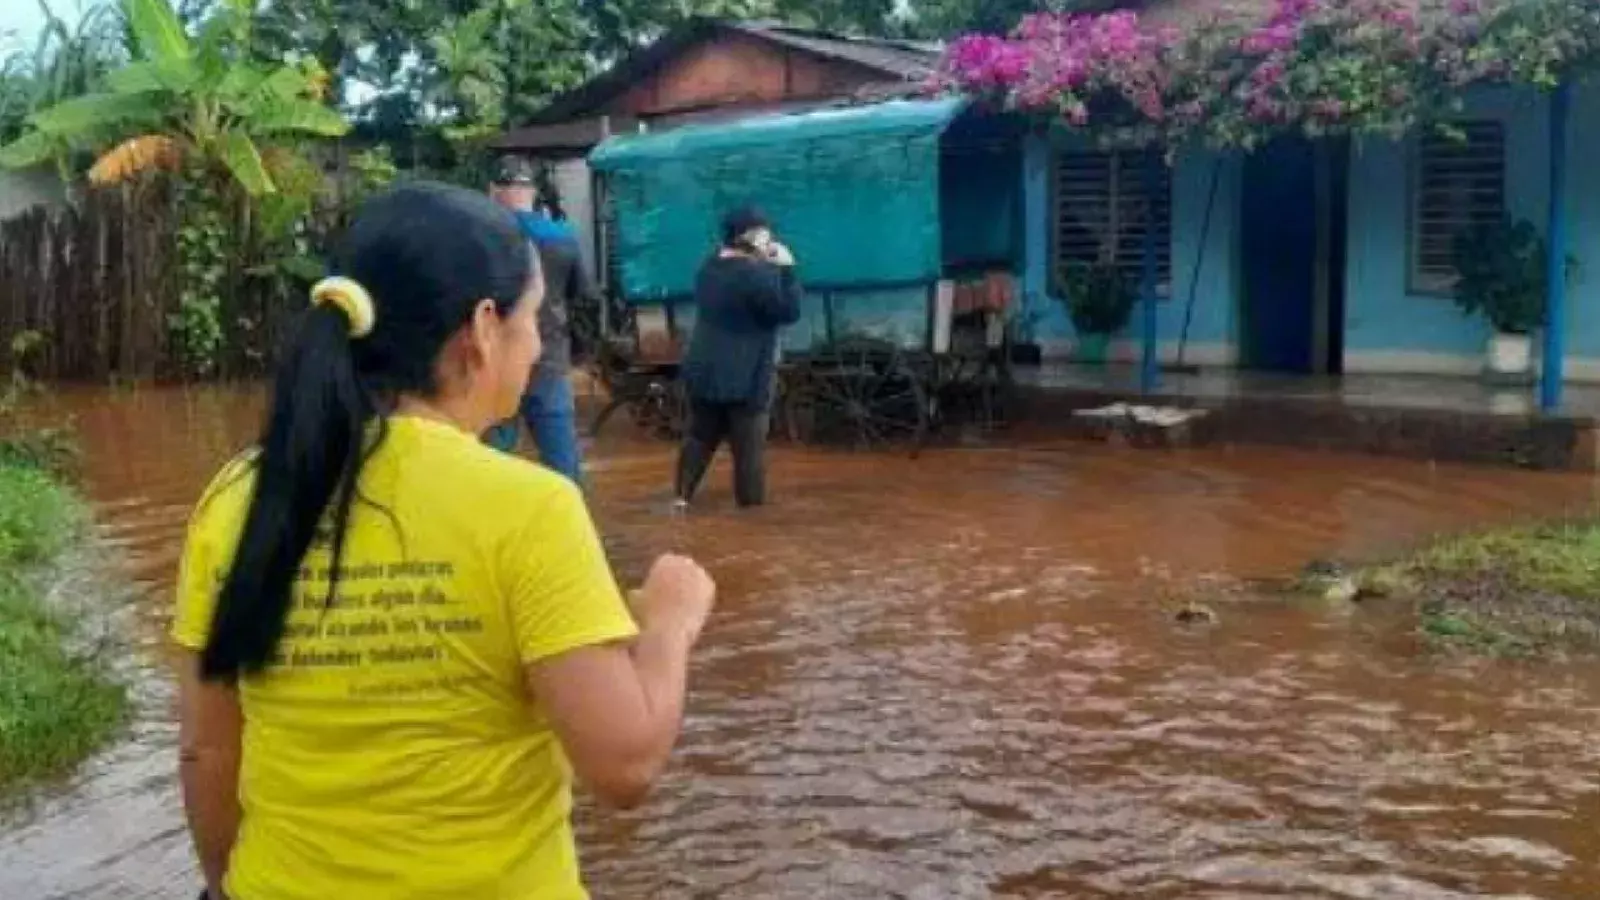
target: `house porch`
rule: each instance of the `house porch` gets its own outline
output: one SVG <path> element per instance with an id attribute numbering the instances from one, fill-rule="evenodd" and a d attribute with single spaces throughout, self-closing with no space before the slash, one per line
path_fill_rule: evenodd
<path id="1" fill-rule="evenodd" d="M 1494 387 L 1476 378 L 1412 375 L 1348 375 L 1341 377 L 1273 374 L 1221 369 L 1163 373 L 1155 393 L 1141 396 L 1139 367 L 1132 365 L 1084 366 L 1049 364 L 1017 369 L 1018 399 L 1013 434 L 1023 439 L 1106 437 L 1105 428 L 1074 413 L 1120 403 L 1203 410 L 1205 414 L 1158 442 L 1191 446 L 1257 444 L 1541 469 L 1600 471 L 1600 385 L 1569 384 L 1560 413 L 1542 414 L 1533 387 Z"/>

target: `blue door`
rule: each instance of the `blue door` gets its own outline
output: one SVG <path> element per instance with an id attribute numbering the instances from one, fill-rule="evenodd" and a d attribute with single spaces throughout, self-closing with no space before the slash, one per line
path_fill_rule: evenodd
<path id="1" fill-rule="evenodd" d="M 1315 145 L 1304 139 L 1283 137 L 1247 156 L 1243 170 L 1241 225 L 1243 289 L 1242 364 L 1249 369 L 1309 374 L 1316 367 L 1318 250 L 1317 157 Z"/>

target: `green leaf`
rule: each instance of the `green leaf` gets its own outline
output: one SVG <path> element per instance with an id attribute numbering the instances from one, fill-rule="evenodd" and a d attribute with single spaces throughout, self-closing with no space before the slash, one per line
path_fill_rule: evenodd
<path id="1" fill-rule="evenodd" d="M 223 161 L 238 182 L 252 196 L 260 196 L 275 192 L 275 187 L 255 144 L 248 135 L 238 131 L 229 131 L 222 136 L 220 146 Z"/>
<path id="2" fill-rule="evenodd" d="M 312 283 L 323 277 L 327 272 L 327 266 L 320 260 L 311 256 L 300 254 L 296 254 L 283 259 L 280 264 L 282 271 L 294 279 L 308 283 Z"/>
<path id="3" fill-rule="evenodd" d="M 267 73 L 261 68 L 248 64 L 236 64 L 228 70 L 217 89 L 218 94 L 226 101 L 233 103 L 249 98 L 260 89 L 268 77 Z"/>
<path id="4" fill-rule="evenodd" d="M 160 108 L 149 95 L 88 94 L 63 102 L 34 114 L 29 120 L 39 131 L 70 138 L 116 123 L 145 120 L 159 114 Z"/>
<path id="5" fill-rule="evenodd" d="M 1458 615 L 1452 614 L 1443 614 L 1424 620 L 1423 627 L 1427 632 L 1436 636 L 1451 638 L 1467 637 L 1473 635 L 1477 630 L 1472 623 Z"/>
<path id="6" fill-rule="evenodd" d="M 336 111 L 313 101 L 277 102 L 263 108 L 248 121 L 247 125 L 252 132 L 259 135 L 298 134 L 330 138 L 344 136 L 350 129 L 349 123 Z"/>
<path id="7" fill-rule="evenodd" d="M 308 96 L 309 84 L 304 72 L 296 66 L 281 66 L 258 82 L 258 93 L 265 100 L 273 102 L 286 102 L 300 100 Z"/>
<path id="8" fill-rule="evenodd" d="M 44 163 L 53 157 L 57 146 L 46 133 L 33 131 L 0 148 L 0 168 L 15 169 L 29 168 Z"/>
<path id="9" fill-rule="evenodd" d="M 455 126 L 445 126 L 440 130 L 446 140 L 456 145 L 469 145 L 493 136 L 499 133 L 500 129 L 496 125 L 484 123 L 485 124 L 471 124 Z"/>
<path id="10" fill-rule="evenodd" d="M 167 91 L 175 93 L 183 93 L 193 88 L 200 75 L 189 57 L 174 59 L 131 63 L 107 74 L 107 84 L 116 94 L 134 94 Z"/>
<path id="11" fill-rule="evenodd" d="M 167 0 L 125 0 L 124 7 L 128 26 L 145 58 L 151 60 L 171 60 L 186 57 L 191 54 L 191 45 L 179 18 Z"/>
<path id="12" fill-rule="evenodd" d="M 234 46 L 231 27 L 227 21 L 228 15 L 220 12 L 209 17 L 199 25 L 197 37 L 193 43 L 195 61 L 203 82 L 215 86 L 224 80 L 231 68 L 230 63 L 231 51 Z"/>
<path id="13" fill-rule="evenodd" d="M 155 62 L 134 62 L 108 74 L 106 78 L 107 85 L 115 94 L 131 94 L 153 92 L 166 89 Z"/>

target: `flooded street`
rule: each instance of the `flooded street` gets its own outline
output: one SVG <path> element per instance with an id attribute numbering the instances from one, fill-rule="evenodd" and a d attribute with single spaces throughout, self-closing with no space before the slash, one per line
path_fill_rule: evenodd
<path id="1" fill-rule="evenodd" d="M 1383 609 L 1322 609 L 1267 602 L 1217 602 L 1219 626 L 1189 630 L 1170 623 L 1172 606 L 1220 584 L 1290 574 L 1311 557 L 1362 558 L 1396 551 L 1430 533 L 1590 507 L 1595 486 L 1588 478 L 1265 451 L 1138 452 L 1083 445 L 933 452 L 920 459 L 782 450 L 774 461 L 776 506 L 753 515 L 735 514 L 720 470 L 700 512 L 683 520 L 664 514 L 671 448 L 627 441 L 621 431 L 593 453 L 596 513 L 626 577 L 636 578 L 657 550 L 691 552 L 718 576 L 724 595 L 697 668 L 690 717 L 676 770 L 654 803 L 629 817 L 583 813 L 580 837 L 596 898 L 1329 898 L 1594 897 L 1600 871 L 1600 664 L 1490 664 L 1428 657 Z M 87 448 L 85 475 L 105 537 L 120 548 L 141 588 L 130 614 L 152 673 L 140 683 L 143 714 L 128 740 L 91 763 L 70 787 L 0 819 L 0 897 L 6 900 L 190 898 L 196 887 L 176 793 L 169 687 L 158 671 L 160 636 L 187 509 L 218 464 L 251 438 L 258 402 L 250 392 L 65 393 L 41 416 L 73 416 Z"/>

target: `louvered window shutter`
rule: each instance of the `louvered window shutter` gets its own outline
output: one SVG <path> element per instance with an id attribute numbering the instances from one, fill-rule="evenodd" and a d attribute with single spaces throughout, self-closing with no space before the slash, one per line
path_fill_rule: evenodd
<path id="1" fill-rule="evenodd" d="M 1158 289 L 1163 296 L 1168 293 L 1171 275 L 1171 184 L 1169 168 L 1162 166 L 1152 203 L 1147 201 L 1141 155 L 1094 151 L 1057 154 L 1054 181 L 1054 260 L 1057 273 L 1068 263 L 1115 262 L 1130 284 L 1138 284 L 1142 276 L 1144 242 L 1147 230 L 1154 227 Z"/>
<path id="2" fill-rule="evenodd" d="M 1418 139 L 1414 164 L 1410 236 L 1410 271 L 1413 290 L 1431 293 L 1449 292 L 1455 286 L 1454 243 L 1463 230 L 1499 221 L 1505 213 L 1505 135 L 1502 123 L 1482 121 L 1456 124 L 1460 134 L 1449 135 L 1430 130 Z"/>

